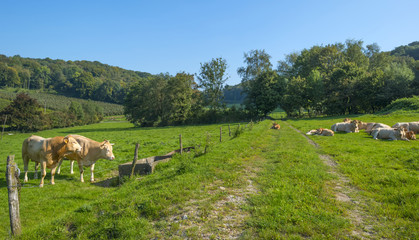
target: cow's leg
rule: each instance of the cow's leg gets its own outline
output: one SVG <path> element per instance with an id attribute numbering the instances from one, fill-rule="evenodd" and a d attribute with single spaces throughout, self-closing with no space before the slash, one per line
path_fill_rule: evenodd
<path id="1" fill-rule="evenodd" d="M 74 160 L 70 160 L 70 173 L 73 174 L 74 174 L 73 168 L 74 164 Z"/>
<path id="2" fill-rule="evenodd" d="M 27 175 L 28 169 L 29 157 L 27 156 L 23 156 L 24 168 L 25 175 L 24 176 L 24 182 L 28 182 L 28 178 Z"/>
<path id="3" fill-rule="evenodd" d="M 55 165 L 51 170 L 51 184 L 54 185 L 55 183 L 54 179 L 55 173 L 57 167 Z"/>
<path id="4" fill-rule="evenodd" d="M 64 160 L 64 158 L 60 160 L 58 164 L 57 168 L 56 172 L 57 170 L 57 174 L 60 174 L 60 169 L 62 164 Z"/>
<path id="5" fill-rule="evenodd" d="M 377 140 L 377 138 L 378 132 L 374 132 L 376 133 L 372 132 L 373 139 Z"/>
<path id="6" fill-rule="evenodd" d="M 44 179 L 46 175 L 46 162 L 45 160 L 41 160 L 41 173 L 42 171 L 41 178 L 40 187 L 43 187 L 44 183 Z"/>
<path id="7" fill-rule="evenodd" d="M 38 179 L 38 174 L 39 164 L 40 166 L 39 162 L 35 162 L 35 168 L 34 179 Z"/>
<path id="8" fill-rule="evenodd" d="M 81 161 L 82 160 L 78 160 L 78 164 L 80 173 L 80 181 L 83 182 L 84 182 L 83 175 L 83 171 L 84 173 L 83 169 L 83 165 Z"/>
<path id="9" fill-rule="evenodd" d="M 94 180 L 94 168 L 95 164 L 92 164 L 90 167 L 91 175 L 90 180 L 93 184 Z"/>

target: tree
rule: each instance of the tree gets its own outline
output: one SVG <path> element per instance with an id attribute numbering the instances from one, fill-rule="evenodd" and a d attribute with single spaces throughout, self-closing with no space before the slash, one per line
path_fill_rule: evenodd
<path id="1" fill-rule="evenodd" d="M 192 109 L 193 101 L 194 87 L 196 84 L 194 81 L 194 76 L 183 72 L 184 73 L 178 73 L 175 77 L 171 77 L 168 82 L 166 91 L 168 100 L 167 101 L 169 107 L 168 112 L 168 120 L 167 118 L 169 124 L 182 124 L 186 122 L 190 118 Z"/>
<path id="2" fill-rule="evenodd" d="M 268 113 L 269 113 L 276 109 L 279 105 L 280 100 L 283 93 L 285 89 L 285 83 L 280 81 L 281 79 L 275 71 L 268 69 L 258 75 L 255 79 L 251 81 L 247 96 L 244 103 L 246 107 L 246 109 L 250 112 L 252 116 L 261 117 L 266 117 Z"/>
<path id="3" fill-rule="evenodd" d="M 237 72 L 242 78 L 242 84 L 244 92 L 247 93 L 251 87 L 249 83 L 253 80 L 263 72 L 272 68 L 270 61 L 271 56 L 266 53 L 265 50 L 252 50 L 244 54 L 244 63 L 248 66 L 244 67 L 240 67 Z"/>
<path id="4" fill-rule="evenodd" d="M 168 109 L 166 98 L 167 80 L 168 82 L 169 75 L 159 74 L 161 75 L 152 76 L 138 82 L 131 87 L 124 101 L 124 113 L 129 121 L 138 126 L 150 126 L 162 124 L 166 124 Z"/>
<path id="5" fill-rule="evenodd" d="M 82 107 L 80 103 L 75 101 L 71 101 L 69 108 L 69 113 L 75 116 L 77 121 L 77 124 L 75 125 L 80 125 L 84 123 L 84 119 L 85 115 Z"/>
<path id="6" fill-rule="evenodd" d="M 221 58 L 218 58 L 210 60 L 212 61 L 202 64 L 201 62 L 200 74 L 198 75 L 199 87 L 203 89 L 203 94 L 205 99 L 204 101 L 205 105 L 210 107 L 211 110 L 219 110 L 222 105 L 224 84 L 228 78 L 225 73 L 227 66 L 226 60 Z"/>
<path id="7" fill-rule="evenodd" d="M 44 117 L 42 112 L 40 109 L 41 107 L 38 103 L 36 99 L 30 98 L 28 94 L 24 93 L 16 94 L 16 97 L 11 104 L 4 109 L 0 112 L 0 116 L 8 115 L 8 119 L 10 119 L 9 125 L 14 129 L 24 132 L 31 131 L 37 131 L 43 129 L 44 125 Z"/>

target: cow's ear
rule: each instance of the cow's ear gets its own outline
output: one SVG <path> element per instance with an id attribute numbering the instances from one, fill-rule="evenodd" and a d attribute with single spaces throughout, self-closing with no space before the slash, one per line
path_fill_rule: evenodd
<path id="1" fill-rule="evenodd" d="M 66 143 L 67 145 L 68 141 L 68 137 L 64 137 L 64 141 L 63 139 L 64 143 Z"/>

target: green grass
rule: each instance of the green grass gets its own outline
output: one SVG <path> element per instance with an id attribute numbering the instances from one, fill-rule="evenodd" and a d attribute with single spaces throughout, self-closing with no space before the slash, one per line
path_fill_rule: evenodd
<path id="1" fill-rule="evenodd" d="M 322 151 L 334 157 L 338 161 L 340 171 L 350 178 L 350 184 L 356 187 L 365 198 L 370 199 L 366 211 L 376 220 L 373 224 L 374 229 L 377 233 L 377 238 L 400 239 L 404 238 L 417 239 L 419 230 L 418 224 L 419 208 L 419 161 L 419 141 L 400 141 L 374 140 L 361 129 L 361 133 L 336 133 L 333 138 L 315 136 L 311 136 L 321 147 Z M 405 114 L 398 112 L 390 115 L 376 115 L 352 116 L 352 118 L 368 122 L 381 122 L 391 126 L 397 122 L 417 121 L 419 114 Z M 303 132 L 320 127 L 329 128 L 332 124 L 342 121 L 343 118 L 321 118 L 308 120 L 288 121 Z"/>
<path id="2" fill-rule="evenodd" d="M 102 187 L 102 184 L 79 183 L 78 166 L 74 175 L 69 175 L 69 162 L 64 162 L 61 175 L 56 176 L 56 185 L 49 185 L 50 177 L 48 169 L 45 188 L 38 188 L 39 180 L 31 179 L 22 190 L 21 213 L 23 233 L 18 239 L 107 239 L 111 238 L 130 239 L 201 239 L 204 233 L 211 238 L 227 238 L 223 218 L 233 213 L 242 214 L 244 222 L 236 227 L 243 239 L 345 239 L 356 238 L 351 235 L 355 227 L 348 218 L 352 206 L 335 200 L 332 186 L 336 179 L 319 157 L 319 153 L 330 154 L 338 163 L 338 170 L 350 180 L 349 184 L 359 190 L 359 194 L 367 200 L 365 214 L 370 214 L 374 233 L 372 238 L 405 239 L 416 239 L 418 230 L 418 177 L 419 141 L 376 141 L 364 133 L 346 134 L 337 133 L 334 137 L 311 136 L 321 147 L 316 149 L 301 135 L 280 120 L 281 130 L 271 130 L 271 120 L 249 125 L 235 137 L 228 137 L 228 125 L 209 125 L 151 128 L 134 128 L 120 116 L 93 125 L 43 131 L 35 134 L 45 137 L 72 134 L 79 134 L 100 141 L 105 138 L 114 143 L 115 161 L 99 160 L 95 168 L 95 179 L 100 183 L 105 181 L 118 182 L 115 173 L 119 164 L 132 161 L 135 143 L 140 142 L 139 158 L 165 154 L 178 148 L 179 133 L 183 135 L 183 146 L 200 146 L 196 152 L 175 157 L 169 162 L 159 164 L 153 174 L 125 180 L 121 186 Z M 0 152 L 0 176 L 1 198 L 0 207 L 8 209 L 5 178 L 6 160 L 8 154 L 15 154 L 19 168 L 24 169 L 20 153 L 22 141 L 32 134 L 4 135 Z M 345 117 L 330 117 L 286 121 L 304 132 L 319 127 L 328 128 Z M 397 113 L 383 116 L 379 115 L 349 116 L 354 119 L 381 122 L 391 125 L 398 121 L 412 121 L 418 119 L 418 114 Z M 8 210 L 0 213 L 0 237 L 9 238 Z M 245 200 L 243 205 L 238 206 L 227 202 L 220 210 L 217 204 L 238 193 L 244 194 Z M 188 220 L 176 221 L 172 218 L 188 212 Z M 245 194 L 250 179 L 257 191 Z M 219 126 L 223 126 L 223 143 L 219 142 Z M 209 144 L 209 153 L 203 154 L 204 144 Z M 85 179 L 89 179 L 89 169 L 85 169 Z M 31 162 L 30 171 L 35 166 Z M 233 124 L 232 131 L 237 128 Z"/>

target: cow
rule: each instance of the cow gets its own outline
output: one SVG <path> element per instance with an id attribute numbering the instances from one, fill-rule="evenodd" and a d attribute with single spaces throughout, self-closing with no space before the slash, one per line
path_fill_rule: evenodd
<path id="1" fill-rule="evenodd" d="M 406 138 L 410 140 L 416 140 L 416 136 L 414 131 L 409 131 L 407 132 L 406 133 Z"/>
<path id="2" fill-rule="evenodd" d="M 371 134 L 373 130 L 377 129 L 378 128 L 391 128 L 390 126 L 382 123 L 368 123 L 366 128 L 365 131 L 366 133 Z"/>
<path id="3" fill-rule="evenodd" d="M 391 127 L 395 128 L 399 127 L 403 127 L 407 130 L 405 131 L 414 131 L 415 133 L 419 133 L 419 122 L 400 122 L 395 124 Z"/>
<path id="4" fill-rule="evenodd" d="M 414 131 L 415 133 L 419 133 L 419 121 L 415 122 L 409 122 L 409 131 Z"/>
<path id="5" fill-rule="evenodd" d="M 371 134 L 375 140 L 380 139 L 399 140 L 404 140 L 409 141 L 406 137 L 405 129 L 402 127 L 398 127 L 400 128 L 377 128 L 373 130 L 372 130 Z"/>
<path id="6" fill-rule="evenodd" d="M 342 121 L 345 122 L 350 122 L 353 121 L 349 118 L 346 118 Z"/>
<path id="7" fill-rule="evenodd" d="M 38 136 L 32 135 L 32 136 L 24 140 L 22 146 L 22 157 L 24 164 L 24 172 L 25 170 L 24 182 L 28 181 L 27 173 L 29 160 L 35 161 L 36 179 L 37 177 L 37 172 L 38 164 L 42 165 L 41 166 L 41 181 L 39 186 L 43 187 L 44 183 L 44 179 L 46 175 L 46 168 L 51 168 L 51 184 L 55 184 L 54 178 L 55 172 L 57 165 L 64 156 L 66 154 L 73 153 L 77 153 L 81 152 L 82 148 L 78 142 L 74 138 L 70 136 L 64 136 L 66 137 L 59 136 L 51 138 L 45 138 Z"/>
<path id="8" fill-rule="evenodd" d="M 344 122 L 334 123 L 336 124 L 332 125 L 331 130 L 335 132 L 342 131 L 349 133 L 354 132 L 359 132 L 358 125 L 357 121 L 352 121 L 350 122 Z"/>
<path id="9" fill-rule="evenodd" d="M 107 139 L 102 142 L 98 142 L 83 136 L 79 135 L 70 135 L 75 138 L 82 147 L 81 153 L 73 153 L 65 155 L 66 158 L 70 159 L 71 169 L 72 170 L 74 161 L 77 161 L 79 167 L 80 175 L 80 181 L 84 183 L 83 172 L 84 174 L 83 166 L 90 166 L 91 176 L 90 181 L 94 183 L 94 167 L 97 160 L 100 159 L 114 160 L 115 158 L 112 146 L 115 144 L 111 144 Z M 62 162 L 61 160 L 59 167 L 61 166 Z"/>
<path id="10" fill-rule="evenodd" d="M 305 134 L 308 135 L 313 135 L 330 136 L 334 136 L 334 132 L 331 130 L 322 128 L 318 128 L 320 129 L 311 130 Z"/>
<path id="11" fill-rule="evenodd" d="M 273 122 L 273 127 L 272 125 L 271 129 L 275 129 L 279 130 L 280 129 L 280 125 L 275 122 Z"/>

